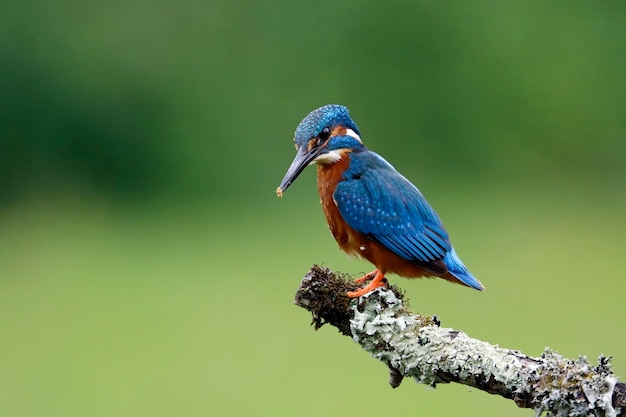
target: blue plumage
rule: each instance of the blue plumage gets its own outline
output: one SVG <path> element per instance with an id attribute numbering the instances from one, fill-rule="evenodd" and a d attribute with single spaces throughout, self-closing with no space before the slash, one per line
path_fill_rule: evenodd
<path id="1" fill-rule="evenodd" d="M 343 250 L 361 254 L 377 265 L 376 275 L 371 284 L 348 296 L 359 296 L 380 285 L 385 271 L 404 271 L 405 276 L 416 276 L 423 275 L 438 276 L 481 290 L 483 286 L 466 268 L 451 245 L 449 236 L 439 217 L 418 189 L 382 157 L 366 148 L 361 141 L 359 130 L 350 117 L 346 107 L 338 105 L 328 105 L 311 112 L 297 127 L 294 140 L 298 152 L 278 190 L 280 196 L 308 164 L 318 163 L 318 185 L 325 213 L 333 234 Z M 369 242 L 386 250 L 377 252 L 367 249 Z"/>
<path id="2" fill-rule="evenodd" d="M 453 246 L 450 251 L 445 255 L 444 261 L 450 273 L 462 282 L 468 286 L 474 288 L 478 290 L 483 290 L 484 288 L 482 284 L 470 273 L 456 253 Z"/>
<path id="3" fill-rule="evenodd" d="M 380 156 L 364 148 L 359 151 L 353 151 L 350 156 L 350 168 L 344 172 L 344 181 L 339 182 L 334 193 L 334 198 L 338 208 L 345 221 L 354 229 L 369 236 L 407 260 L 427 262 L 443 258 L 451 248 L 448 235 L 437 215 L 416 187 L 400 174 Z"/>
<path id="4" fill-rule="evenodd" d="M 344 106 L 338 105 L 326 105 L 311 112 L 297 127 L 294 137 L 294 141 L 297 147 L 305 145 L 310 139 L 318 136 L 325 127 L 336 126 L 344 126 L 353 130 L 360 135 L 359 131 L 356 125 L 352 120 L 349 115 L 348 109 Z"/>

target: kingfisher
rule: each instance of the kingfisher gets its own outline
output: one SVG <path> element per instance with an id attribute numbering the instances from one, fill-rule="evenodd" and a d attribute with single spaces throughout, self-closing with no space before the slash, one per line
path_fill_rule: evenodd
<path id="1" fill-rule="evenodd" d="M 436 277 L 482 291 L 484 286 L 468 271 L 458 256 L 438 215 L 418 189 L 381 156 L 367 148 L 362 142 L 360 132 L 345 106 L 332 104 L 318 108 L 307 115 L 298 126 L 293 139 L 297 153 L 276 192 L 279 198 L 308 165 L 317 164 L 317 184 L 323 210 L 331 233 L 343 252 L 366 259 L 376 267 L 374 271 L 356 280 L 359 284 L 371 280 L 364 288 L 346 293 L 349 298 L 360 297 L 379 287 L 386 285 L 385 273 L 389 273 L 408 278 Z"/>

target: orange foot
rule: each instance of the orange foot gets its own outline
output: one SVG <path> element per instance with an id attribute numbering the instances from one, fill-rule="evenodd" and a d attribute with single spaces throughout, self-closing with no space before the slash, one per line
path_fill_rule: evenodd
<path id="1" fill-rule="evenodd" d="M 378 270 L 375 270 L 355 280 L 356 283 L 362 283 L 366 281 L 374 278 L 378 272 Z"/>
<path id="2" fill-rule="evenodd" d="M 385 278 L 383 273 L 378 270 L 374 271 L 375 275 L 372 280 L 368 285 L 363 288 L 356 291 L 347 292 L 347 296 L 350 298 L 356 298 L 368 293 L 373 290 L 377 288 L 385 285 Z M 362 282 L 368 279 L 372 275 L 369 274 L 359 279 L 355 282 Z"/>

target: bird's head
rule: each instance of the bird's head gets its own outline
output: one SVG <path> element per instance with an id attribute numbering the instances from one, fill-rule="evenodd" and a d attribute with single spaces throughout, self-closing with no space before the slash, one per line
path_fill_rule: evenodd
<path id="1" fill-rule="evenodd" d="M 278 196 L 289 187 L 306 167 L 312 163 L 325 164 L 332 164 L 341 159 L 344 152 L 363 147 L 358 128 L 349 115 L 348 109 L 341 105 L 326 105 L 311 112 L 301 121 L 296 130 L 294 138 L 294 142 L 297 153 L 277 191 Z"/>

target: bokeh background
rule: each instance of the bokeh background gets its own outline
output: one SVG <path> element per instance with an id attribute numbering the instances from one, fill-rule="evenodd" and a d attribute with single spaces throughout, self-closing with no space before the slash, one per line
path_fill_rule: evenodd
<path id="1" fill-rule="evenodd" d="M 445 221 L 459 254 L 488 289 L 481 293 L 441 281 L 390 279 L 405 288 L 415 311 L 438 315 L 445 326 L 463 329 L 472 336 L 538 356 L 546 345 L 569 357 L 612 355 L 616 375 L 626 375 L 623 311 L 626 211 L 626 4 L 622 1 L 523 2 L 229 1 L 162 1 L 54 2 L 28 0 L 3 4 L 0 16 L 0 416 L 330 416 L 429 415 L 529 416 L 533 411 L 517 409 L 512 402 L 459 386 L 439 386 L 435 391 L 406 380 L 396 391 L 388 387 L 386 369 L 333 329 L 311 330 L 309 315 L 291 304 L 300 279 L 314 262 L 357 275 L 372 266 L 341 254 L 327 230 L 316 194 L 314 169 L 307 170 L 279 201 L 273 193 L 293 157 L 292 134 L 301 118 L 318 106 L 335 102 L 349 106 L 367 145 L 384 156 L 420 187 Z"/>

